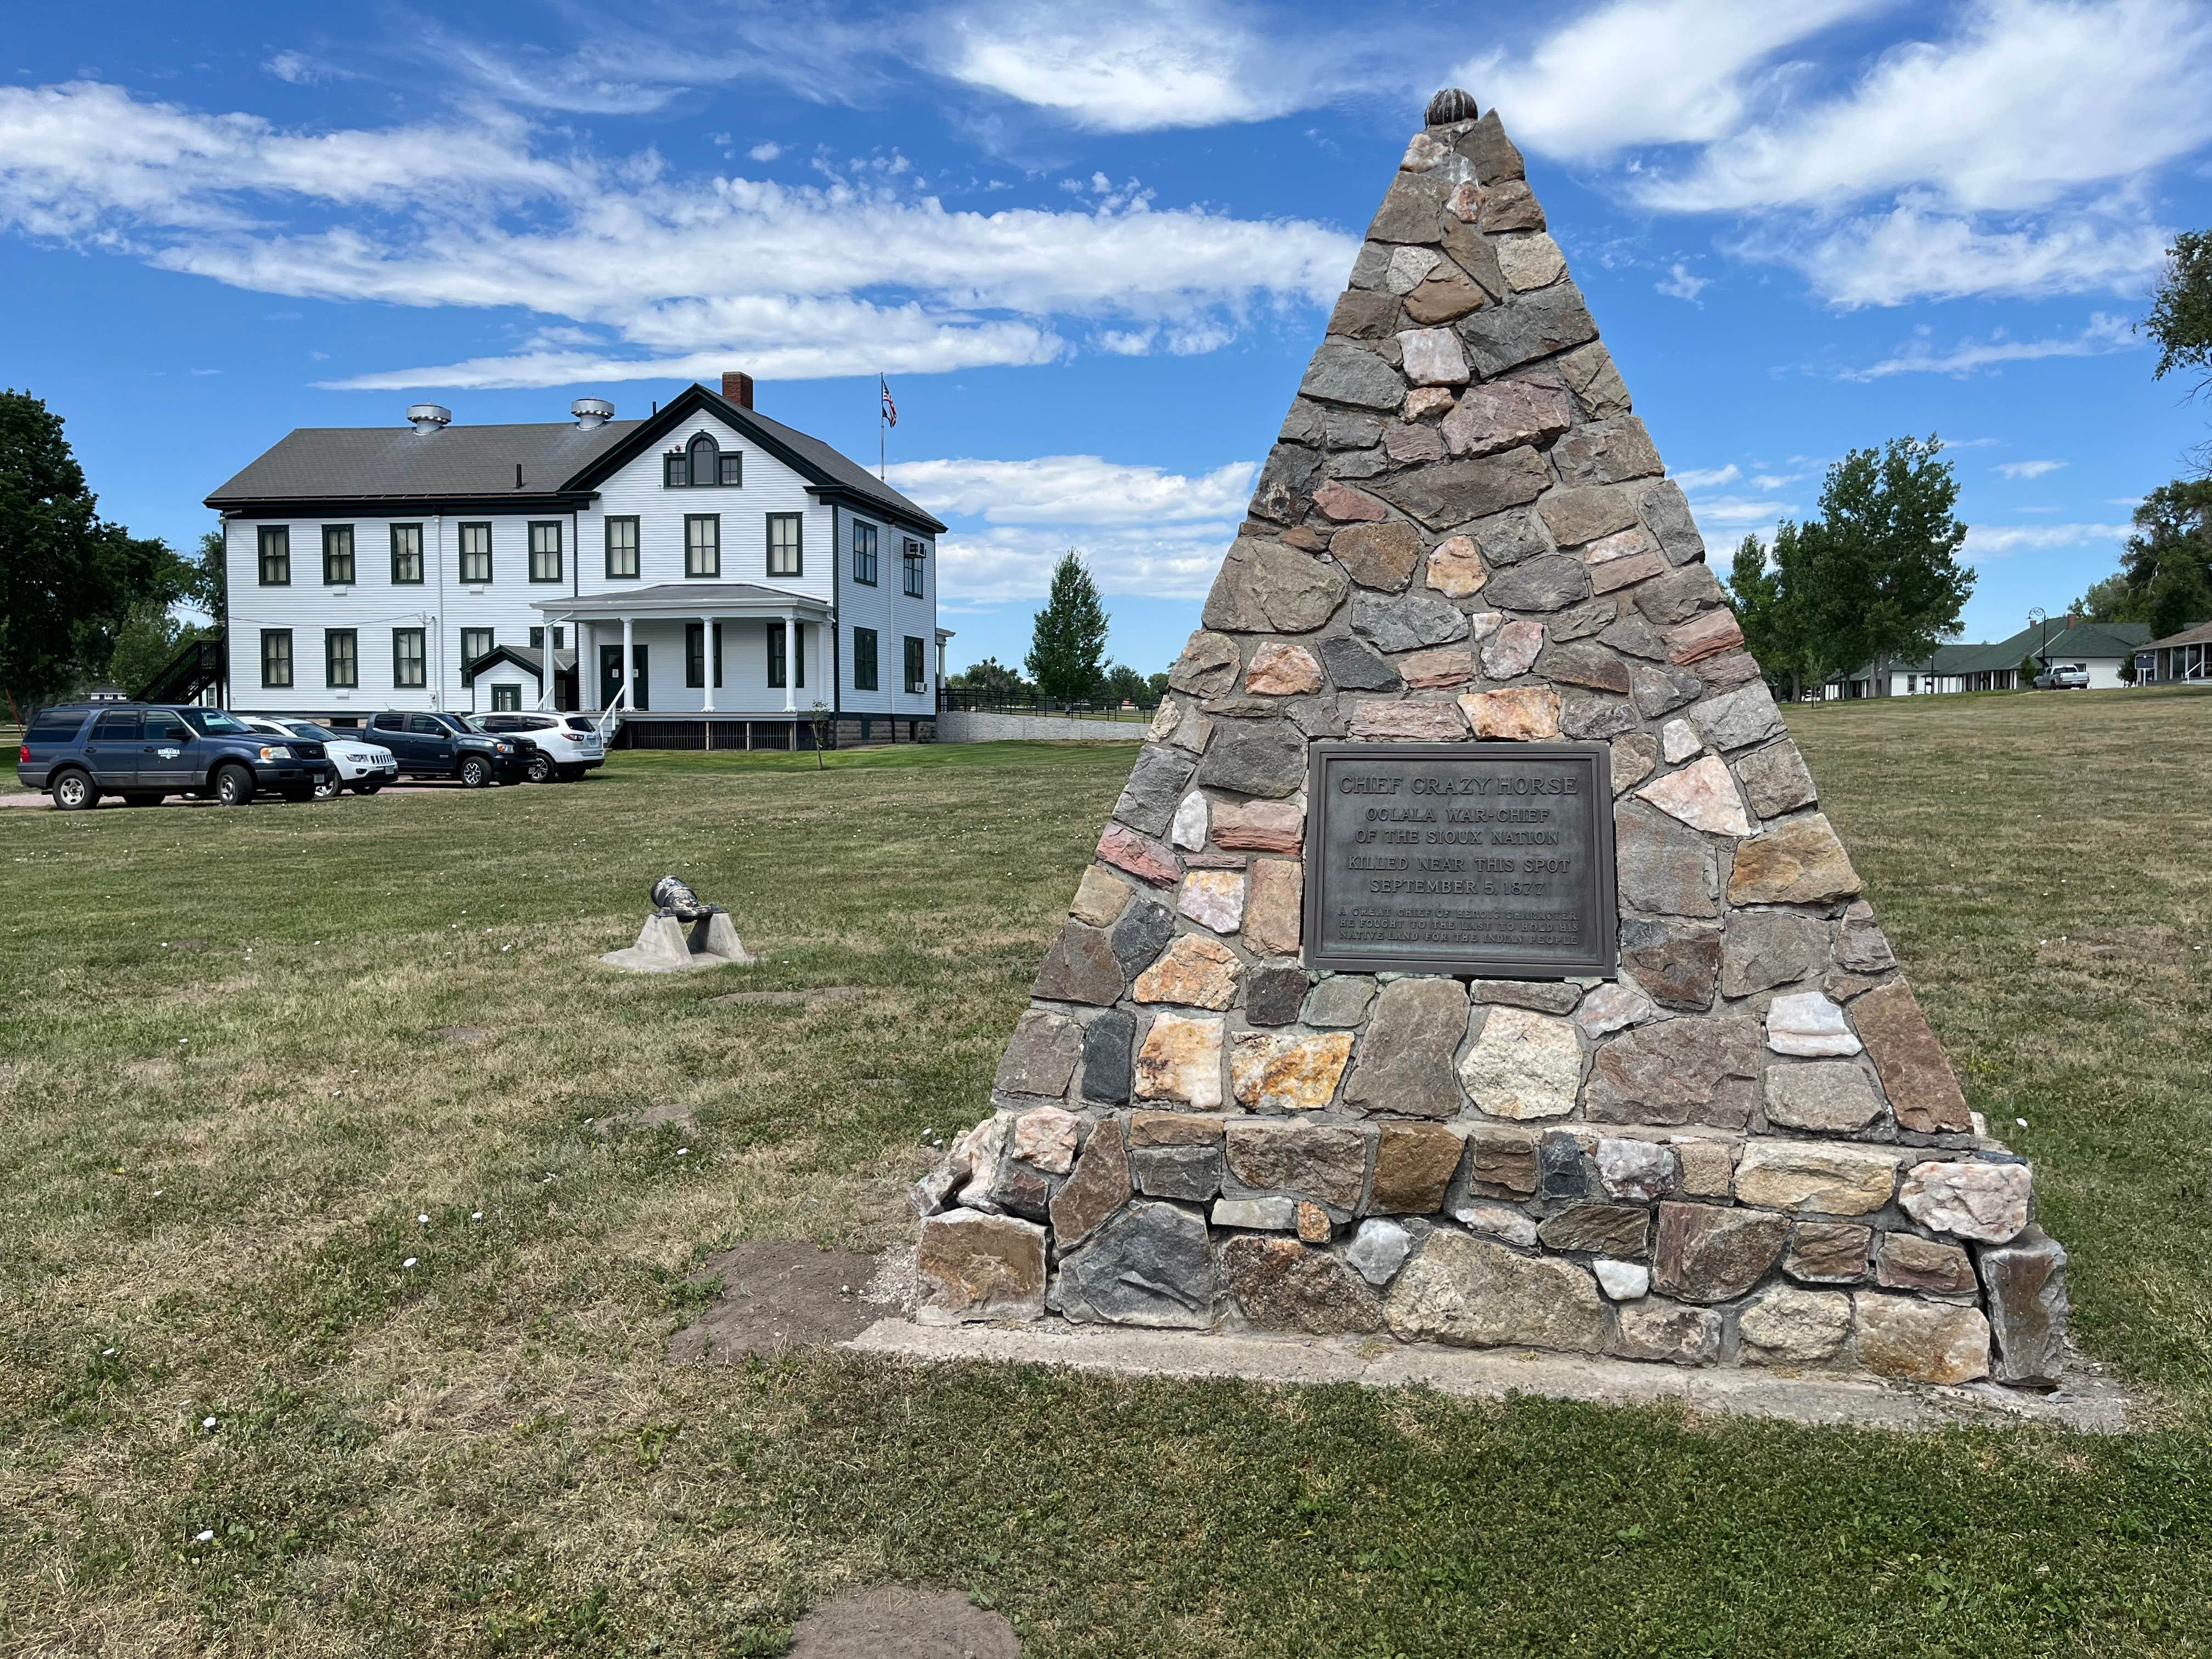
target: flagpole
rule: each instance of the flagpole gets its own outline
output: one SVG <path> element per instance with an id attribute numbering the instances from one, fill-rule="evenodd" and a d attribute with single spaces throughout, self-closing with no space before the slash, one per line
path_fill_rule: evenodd
<path id="1" fill-rule="evenodd" d="M 881 392 L 884 381 L 879 370 L 878 425 L 879 428 L 879 483 L 886 481 L 887 424 L 883 406 Z"/>

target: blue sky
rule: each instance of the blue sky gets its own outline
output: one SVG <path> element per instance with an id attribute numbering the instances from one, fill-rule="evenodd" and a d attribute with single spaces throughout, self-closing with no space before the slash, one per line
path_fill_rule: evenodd
<path id="1" fill-rule="evenodd" d="M 141 6 L 17 8 L 0 63 L 0 381 L 37 391 L 63 413 L 107 515 L 184 546 L 209 524 L 200 497 L 292 426 L 384 424 L 426 396 L 471 422 L 557 419 L 586 392 L 630 414 L 726 367 L 754 372 L 763 410 L 872 459 L 878 368 L 898 398 L 892 479 L 949 520 L 940 580 L 956 667 L 988 653 L 1018 661 L 1054 556 L 1083 549 L 1109 598 L 1115 656 L 1151 672 L 1180 649 L 1357 244 L 1431 90 L 1458 83 L 1500 112 L 1638 404 L 1717 551 L 1814 505 L 1824 466 L 1849 447 L 1934 430 L 1954 445 L 1978 580 L 1966 635 L 1999 638 L 2112 569 L 2133 502 L 2179 471 L 2211 422 L 2132 331 L 2172 232 L 2212 221 L 2212 9 L 2185 0 L 2001 0 L 1943 7 L 1839 0 L 1626 0 L 1540 8 L 1401 3 L 1376 9 L 1147 3 L 777 5 L 640 1 L 627 6 Z"/>

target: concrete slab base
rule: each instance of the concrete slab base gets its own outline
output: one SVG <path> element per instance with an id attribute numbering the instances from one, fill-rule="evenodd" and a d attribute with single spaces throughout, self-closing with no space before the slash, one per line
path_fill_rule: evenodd
<path id="1" fill-rule="evenodd" d="M 1517 1349 L 1466 1350 L 1385 1341 L 1143 1330 L 1047 1322 L 1031 1325 L 924 1327 L 896 1317 L 880 1319 L 841 1346 L 854 1351 L 933 1362 L 970 1361 L 1044 1364 L 1118 1375 L 1245 1380 L 1280 1383 L 1352 1382 L 1376 1388 L 1425 1386 L 1458 1397 L 1500 1398 L 1514 1392 L 1616 1406 L 1680 1401 L 1693 1411 L 1738 1414 L 1804 1423 L 1923 1431 L 1954 1424 L 2047 1425 L 2089 1432 L 2118 1432 L 2126 1427 L 2126 1400 L 2120 1389 L 2077 1361 L 2068 1387 L 2051 1395 L 2033 1395 L 1984 1384 L 1946 1389 L 1890 1383 L 1872 1377 L 1748 1369 L 1707 1370 Z"/>
<path id="2" fill-rule="evenodd" d="M 692 925 L 688 936 L 682 922 L 672 915 L 656 914 L 647 918 L 634 946 L 600 956 L 600 962 L 630 972 L 655 973 L 681 972 L 732 964 L 752 964 L 757 958 L 745 951 L 727 915 L 718 910 Z"/>

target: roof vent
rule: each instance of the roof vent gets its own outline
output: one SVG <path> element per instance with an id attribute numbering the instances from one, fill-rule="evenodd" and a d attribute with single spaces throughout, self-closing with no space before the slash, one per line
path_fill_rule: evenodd
<path id="1" fill-rule="evenodd" d="M 1474 96 L 1462 89 L 1448 88 L 1438 91 L 1432 98 L 1426 108 L 1425 124 L 1431 128 L 1476 119 L 1479 112 Z"/>
<path id="2" fill-rule="evenodd" d="M 418 434 L 434 433 L 450 424 L 453 417 L 450 410 L 434 404 L 425 403 L 409 407 L 405 416 Z"/>
<path id="3" fill-rule="evenodd" d="M 750 374 L 739 371 L 726 371 L 722 376 L 721 393 L 726 400 L 748 410 L 754 407 L 754 382 Z"/>
<path id="4" fill-rule="evenodd" d="M 572 402 L 570 411 L 580 428 L 588 430 L 595 428 L 613 418 L 616 411 L 611 402 L 597 398 L 581 398 Z"/>

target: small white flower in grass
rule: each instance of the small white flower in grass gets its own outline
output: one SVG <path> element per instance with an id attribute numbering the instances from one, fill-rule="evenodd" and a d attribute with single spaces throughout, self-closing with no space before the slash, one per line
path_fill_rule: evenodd
<path id="1" fill-rule="evenodd" d="M 418 1258 L 411 1256 L 404 1260 L 402 1266 L 404 1269 L 411 1269 L 418 1266 Z"/>
<path id="2" fill-rule="evenodd" d="M 2024 1117 L 2015 1117 L 2015 1123 L 2017 1127 L 2025 1128 L 2028 1127 L 2028 1121 Z"/>
<path id="3" fill-rule="evenodd" d="M 113 1357 L 118 1352 L 115 1347 L 111 1346 L 102 1351 L 102 1357 Z"/>
<path id="4" fill-rule="evenodd" d="M 690 1149 L 687 1146 L 678 1149 L 675 1156 L 681 1157 L 687 1156 Z"/>
<path id="5" fill-rule="evenodd" d="M 427 1213 L 418 1213 L 416 1219 L 419 1224 L 427 1224 L 430 1219 Z"/>
<path id="6" fill-rule="evenodd" d="M 206 1543 L 213 1540 L 215 1534 L 211 1529 L 204 1529 L 196 1534 L 194 1541 L 200 1543 Z"/>
<path id="7" fill-rule="evenodd" d="M 483 1219 L 483 1212 L 477 1211 L 471 1212 L 471 1220 L 475 1221 L 480 1221 Z"/>
<path id="8" fill-rule="evenodd" d="M 158 1198 L 164 1195 L 164 1189 L 154 1189 L 151 1195 L 154 1197 Z"/>
<path id="9" fill-rule="evenodd" d="M 204 1430 L 211 1431 L 216 1428 L 218 1422 L 217 1417 L 210 1415 L 204 1419 L 201 1425 Z"/>

